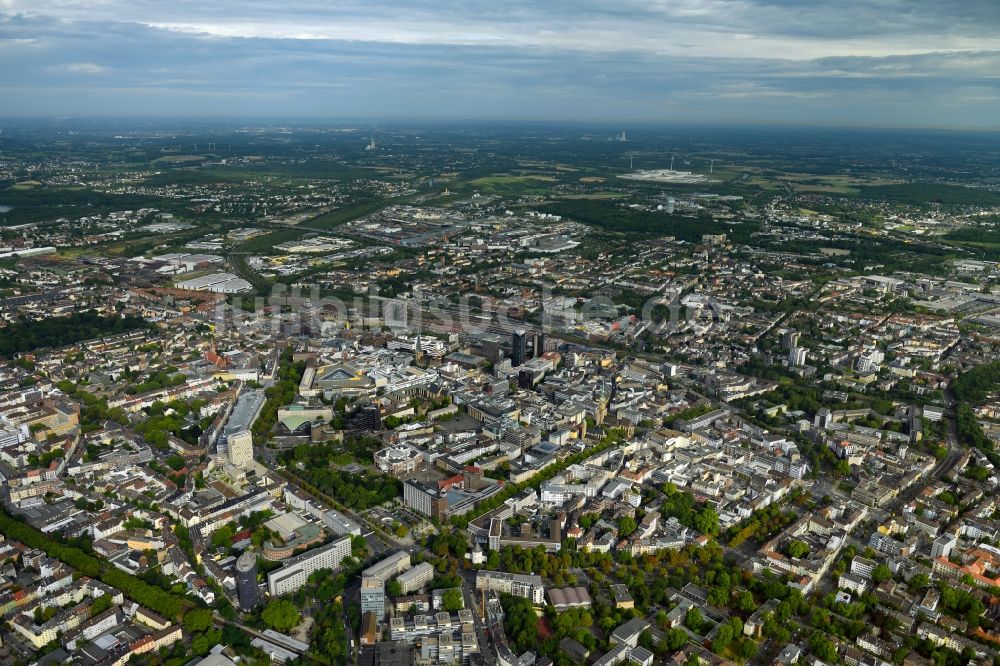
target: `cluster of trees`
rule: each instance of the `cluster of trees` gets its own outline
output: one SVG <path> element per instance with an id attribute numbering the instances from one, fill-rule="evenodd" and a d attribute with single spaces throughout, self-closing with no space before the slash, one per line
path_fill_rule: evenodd
<path id="1" fill-rule="evenodd" d="M 764 395 L 768 400 L 776 404 L 785 404 L 791 412 L 801 410 L 814 415 L 821 408 L 831 404 L 823 401 L 820 391 L 813 387 L 801 386 L 793 383 L 779 385 L 775 390 Z M 841 408 L 841 405 L 834 405 Z"/>
<path id="2" fill-rule="evenodd" d="M 781 600 L 773 612 L 767 613 L 762 624 L 762 635 L 766 638 L 782 644 L 786 643 L 791 640 L 792 634 L 788 628 L 790 619 L 808 608 L 808 604 L 797 590 L 792 590 L 772 579 L 762 582 L 763 586 L 771 586 L 771 592 L 777 595 L 775 597 L 768 594 L 768 598 L 780 598 Z M 775 583 L 781 586 L 781 590 L 774 588 Z M 785 597 L 778 596 L 783 590 Z"/>
<path id="3" fill-rule="evenodd" d="M 188 416 L 197 411 L 204 405 L 204 401 L 195 399 L 189 403 L 182 400 L 174 400 L 167 404 L 156 402 L 148 408 L 149 417 L 134 426 L 136 431 L 143 435 L 146 440 L 151 446 L 164 450 L 168 448 L 168 439 L 171 434 L 192 445 L 197 443 L 202 433 L 201 423 L 190 423 Z M 173 413 L 167 414 L 168 409 Z"/>
<path id="4" fill-rule="evenodd" d="M 1000 389 L 1000 361 L 993 361 L 970 369 L 958 375 L 950 385 L 951 391 L 959 401 L 977 404 L 985 402 L 989 394 Z"/>
<path id="5" fill-rule="evenodd" d="M 584 224 L 612 232 L 643 235 L 670 235 L 682 240 L 699 243 L 703 234 L 726 234 L 737 242 L 749 241 L 753 231 L 758 230 L 755 224 L 728 225 L 715 221 L 709 214 L 691 215 L 639 210 L 625 207 L 616 202 L 601 200 L 566 200 L 540 207 L 542 211 L 563 216 Z"/>
<path id="6" fill-rule="evenodd" d="M 188 604 L 187 600 L 175 594 L 153 586 L 146 582 L 109 565 L 102 570 L 99 576 L 102 582 L 122 590 L 125 594 L 139 603 L 167 617 L 178 617 L 182 611 Z"/>
<path id="7" fill-rule="evenodd" d="M 286 599 L 282 599 L 272 598 L 261 613 L 261 619 L 271 628 L 280 632 L 287 632 L 297 626 L 301 618 L 298 608 L 290 601 Z"/>
<path id="8" fill-rule="evenodd" d="M 296 448 L 294 452 L 285 457 L 291 471 L 309 487 L 355 510 L 361 511 L 386 502 L 401 495 L 402 487 L 398 480 L 370 473 L 356 475 L 332 467 L 330 457 L 337 454 L 331 447 L 323 445 L 303 445 Z"/>
<path id="9" fill-rule="evenodd" d="M 985 607 L 981 601 L 971 593 L 961 589 L 952 587 L 942 580 L 938 584 L 941 605 L 950 613 L 965 620 L 971 628 L 979 627 Z"/>
<path id="10" fill-rule="evenodd" d="M 640 635 L 639 644 L 654 653 L 657 657 L 661 659 L 679 650 L 687 644 L 689 637 L 687 633 L 682 629 L 678 628 L 666 628 L 663 632 L 663 637 L 660 642 L 656 642 L 650 631 L 645 631 Z"/>
<path id="11" fill-rule="evenodd" d="M 452 587 L 446 589 L 442 594 L 442 606 L 445 611 L 450 612 L 456 612 L 464 608 L 464 602 L 461 587 Z"/>
<path id="12" fill-rule="evenodd" d="M 81 406 L 80 420 L 82 435 L 93 431 L 101 429 L 107 421 L 112 421 L 122 425 L 129 425 L 129 418 L 121 408 L 109 408 L 106 398 L 100 398 L 84 390 L 80 390 L 79 386 L 68 380 L 61 380 L 55 385 L 68 396 L 79 402 Z"/>
<path id="13" fill-rule="evenodd" d="M 808 647 L 811 653 L 825 663 L 836 663 L 838 659 L 838 654 L 835 646 L 825 635 L 822 631 L 818 630 L 812 633 L 808 640 Z"/>
<path id="14" fill-rule="evenodd" d="M 344 607 L 339 600 L 331 603 L 325 603 L 312 613 L 314 623 L 311 629 L 310 648 L 310 655 L 317 659 L 326 663 L 337 664 L 345 663 L 347 654 L 347 645 L 348 639 L 344 625 Z"/>
<path id="15" fill-rule="evenodd" d="M 503 546 L 496 561 L 500 570 L 515 573 L 534 573 L 542 576 L 555 578 L 557 576 L 564 580 L 568 575 L 568 569 L 572 565 L 573 559 L 570 553 L 564 550 L 557 554 L 547 553 L 544 546 L 539 545 L 531 549 L 526 549 L 519 546 Z"/>
<path id="16" fill-rule="evenodd" d="M 624 515 L 618 522 L 619 538 L 626 538 L 632 535 L 638 527 L 638 523 L 633 516 Z"/>
<path id="17" fill-rule="evenodd" d="M 0 329 L 0 358 L 10 358 L 19 353 L 31 352 L 39 349 L 64 346 L 87 340 L 128 332 L 149 327 L 148 322 L 137 316 L 102 316 L 92 309 L 62 317 L 51 317 L 38 320 L 17 322 Z"/>
<path id="18" fill-rule="evenodd" d="M 64 450 L 60 447 L 54 447 L 40 455 L 33 453 L 28 455 L 28 461 L 31 466 L 36 467 L 48 468 L 51 463 L 57 460 L 61 460 L 64 456 Z"/>
<path id="19" fill-rule="evenodd" d="M 958 438 L 961 443 L 981 451 L 995 466 L 1000 465 L 1000 457 L 995 450 L 993 443 L 985 434 L 972 408 L 966 403 L 960 403 L 955 407 Z"/>
<path id="20" fill-rule="evenodd" d="M 713 536 L 718 534 L 719 529 L 717 513 L 713 507 L 707 504 L 697 505 L 690 493 L 677 489 L 672 483 L 667 483 L 662 488 L 665 498 L 661 508 L 661 513 L 666 517 L 676 517 L 681 524 L 696 530 L 703 534 Z"/>
<path id="21" fill-rule="evenodd" d="M 102 613 L 111 608 L 114 604 L 111 595 L 105 593 L 96 599 L 91 605 L 89 612 L 89 617 L 94 617 Z"/>
<path id="22" fill-rule="evenodd" d="M 705 633 L 711 628 L 711 624 L 705 619 L 700 609 L 696 607 L 692 607 L 686 612 L 684 620 L 684 625 L 689 629 L 696 634 L 701 635 Z"/>
<path id="23" fill-rule="evenodd" d="M 869 609 L 874 607 L 877 603 L 873 595 L 865 595 L 858 601 L 848 603 L 836 602 L 834 593 L 830 593 L 824 597 L 809 610 L 809 623 L 812 627 L 825 634 L 852 641 L 856 640 L 858 636 L 868 630 L 869 626 L 864 618 Z"/>
<path id="24" fill-rule="evenodd" d="M 37 605 L 34 610 L 33 615 L 34 622 L 39 625 L 53 618 L 59 612 L 59 607 L 55 605 L 47 606 Z"/>
<path id="25" fill-rule="evenodd" d="M 589 630 L 594 624 L 594 620 L 589 610 L 584 608 L 566 610 L 557 612 L 553 606 L 547 606 L 546 611 L 546 617 L 557 641 L 567 637 L 576 640 L 592 651 L 597 646 L 597 637 Z"/>
<path id="26" fill-rule="evenodd" d="M 517 653 L 537 649 L 539 636 L 538 631 L 538 619 L 531 601 L 525 598 L 503 595 L 500 600 L 505 612 L 504 625 L 505 633 L 512 645 L 512 649 Z"/>
<path id="27" fill-rule="evenodd" d="M 186 379 L 185 375 L 176 372 L 176 368 L 168 367 L 156 371 L 152 373 L 143 381 L 137 384 L 130 384 L 126 386 L 125 392 L 132 395 L 140 395 L 150 391 L 159 390 L 179 385 L 185 383 Z"/>
<path id="28" fill-rule="evenodd" d="M 905 183 L 885 185 L 866 185 L 860 187 L 860 196 L 869 199 L 920 205 L 931 203 L 937 203 L 949 205 L 984 206 L 1000 204 L 1000 194 L 989 190 L 975 189 L 957 185 L 921 182 L 922 183 Z"/>
<path id="29" fill-rule="evenodd" d="M 729 649 L 744 661 L 750 659 L 756 652 L 756 645 L 754 641 L 743 636 L 743 621 L 738 617 L 734 616 L 720 626 L 712 643 L 712 651 L 721 655 L 725 650 Z"/>
<path id="30" fill-rule="evenodd" d="M 266 400 L 257 419 L 252 426 L 252 431 L 255 445 L 260 445 L 264 444 L 277 422 L 277 413 L 279 408 L 293 402 L 297 395 L 298 387 L 305 369 L 305 361 L 293 362 L 293 349 L 289 347 L 282 351 L 279 362 L 279 367 L 275 384 L 265 390 Z"/>
<path id="31" fill-rule="evenodd" d="M 375 452 L 385 444 L 377 437 L 345 433 L 345 438 L 337 447 L 329 444 L 318 445 L 328 452 L 327 459 L 330 463 L 337 465 L 347 465 L 356 461 L 369 464 L 373 462 Z M 290 460 L 297 462 L 306 462 L 310 460 L 313 445 L 301 444 L 291 449 Z M 341 429 L 345 426 L 341 422 L 339 426 L 334 423 L 343 418 L 335 414 L 330 424 Z M 289 459 L 288 453 L 284 458 Z"/>
<path id="32" fill-rule="evenodd" d="M 819 476 L 832 470 L 837 476 L 845 476 L 850 474 L 850 468 L 847 462 L 838 458 L 828 446 L 821 442 L 816 442 L 804 437 L 796 437 L 796 443 L 801 455 L 809 462 L 809 476 L 814 479 L 819 478 Z"/>
<path id="33" fill-rule="evenodd" d="M 789 557 L 795 559 L 800 559 L 808 555 L 810 548 L 805 542 L 793 539 L 787 542 L 782 549 L 782 552 Z"/>
<path id="34" fill-rule="evenodd" d="M 211 610 L 199 608 L 187 612 L 184 617 L 183 626 L 192 636 L 191 647 L 192 651 L 199 656 L 203 656 L 222 639 L 223 634 L 222 630 L 214 627 L 214 620 Z"/>
<path id="35" fill-rule="evenodd" d="M 444 530 L 434 535 L 428 537 L 425 545 L 435 556 L 444 558 L 449 555 L 463 562 L 468 548 L 468 541 L 460 532 L 451 530 Z"/>
<path id="36" fill-rule="evenodd" d="M 210 548 L 215 550 L 220 549 L 228 549 L 232 547 L 232 542 L 235 530 L 232 524 L 226 524 L 212 532 L 210 542 Z"/>
<path id="37" fill-rule="evenodd" d="M 941 274 L 945 269 L 945 261 L 954 256 L 949 249 L 938 244 L 909 242 L 886 237 L 875 238 L 867 235 L 843 236 L 830 240 L 826 245 L 833 248 L 850 250 L 850 255 L 825 257 L 826 262 L 839 264 L 847 268 L 869 264 L 880 264 L 884 266 L 883 271 L 887 274 L 920 264 L 923 274 Z M 782 238 L 773 237 L 758 243 L 758 246 L 780 249 L 786 252 L 809 253 L 812 242 L 807 240 L 789 240 Z"/>
<path id="38" fill-rule="evenodd" d="M 780 504 L 772 504 L 753 513 L 750 517 L 731 527 L 726 534 L 726 540 L 729 546 L 735 548 L 748 539 L 752 539 L 758 544 L 763 542 L 789 525 L 796 519 L 796 513 L 789 511 L 783 511 Z"/>
<path id="39" fill-rule="evenodd" d="M 127 596 L 141 604 L 167 617 L 178 617 L 189 603 L 186 599 L 154 586 L 111 565 L 104 564 L 97 558 L 77 547 L 64 544 L 47 536 L 0 510 L 0 530 L 7 538 L 21 542 L 67 564 L 84 575 L 98 579 L 111 586 L 120 589 Z"/>

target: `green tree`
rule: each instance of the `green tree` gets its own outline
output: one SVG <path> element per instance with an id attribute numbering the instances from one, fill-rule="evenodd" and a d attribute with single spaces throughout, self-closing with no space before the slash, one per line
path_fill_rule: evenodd
<path id="1" fill-rule="evenodd" d="M 194 637 L 191 643 L 191 648 L 194 653 L 200 656 L 207 654 L 212 647 L 219 643 L 222 638 L 222 631 L 218 629 L 213 629 L 205 633 L 201 634 Z"/>
<path id="2" fill-rule="evenodd" d="M 820 632 L 816 630 L 809 639 L 808 644 L 810 651 L 821 660 L 831 664 L 837 661 L 837 652 L 833 643 L 829 640 Z"/>
<path id="3" fill-rule="evenodd" d="M 879 564 L 872 570 L 872 578 L 877 584 L 888 580 L 892 578 L 892 573 L 888 566 L 884 564 Z"/>
<path id="4" fill-rule="evenodd" d="M 234 528 L 230 525 L 227 524 L 212 532 L 211 539 L 211 548 L 215 549 L 232 547 L 232 539 L 235 533 Z"/>
<path id="5" fill-rule="evenodd" d="M 464 607 L 464 602 L 461 590 L 460 588 L 449 588 L 442 594 L 442 605 L 444 610 L 448 612 L 456 612 L 460 610 Z"/>
<path id="6" fill-rule="evenodd" d="M 93 617 L 98 615 L 109 609 L 113 606 L 113 602 L 111 596 L 107 594 L 104 594 L 91 604 L 90 611 L 90 616 Z"/>
<path id="7" fill-rule="evenodd" d="M 718 515 L 715 509 L 710 506 L 706 506 L 698 511 L 693 520 L 693 528 L 704 534 L 713 536 L 717 534 L 719 529 L 718 524 Z"/>
<path id="8" fill-rule="evenodd" d="M 212 626 L 213 622 L 212 611 L 205 609 L 194 609 L 186 613 L 184 617 L 183 623 L 186 630 L 191 633 L 196 633 L 203 632 Z"/>
<path id="9" fill-rule="evenodd" d="M 704 621 L 703 615 L 699 609 L 695 607 L 691 607 L 686 613 L 684 623 L 686 627 L 687 627 L 697 634 L 701 634 L 703 629 Z"/>
<path id="10" fill-rule="evenodd" d="M 809 546 L 804 542 L 797 540 L 791 540 L 786 546 L 784 550 L 785 554 L 792 558 L 799 559 L 805 557 L 809 552 Z"/>
<path id="11" fill-rule="evenodd" d="M 632 516 L 623 516 L 619 522 L 619 536 L 622 538 L 627 538 L 637 530 L 637 522 Z"/>
<path id="12" fill-rule="evenodd" d="M 298 610 L 291 601 L 280 599 L 272 599 L 265 608 L 261 614 L 261 619 L 269 626 L 277 631 L 286 632 L 295 627 L 300 622 L 300 614 Z"/>

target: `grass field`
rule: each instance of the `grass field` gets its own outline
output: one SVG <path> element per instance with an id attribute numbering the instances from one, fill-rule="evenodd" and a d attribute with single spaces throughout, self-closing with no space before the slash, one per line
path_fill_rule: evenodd
<path id="1" fill-rule="evenodd" d="M 627 195 L 623 193 L 613 192 L 596 192 L 592 193 L 570 194 L 559 195 L 554 197 L 554 199 L 577 200 L 593 200 L 616 199 L 626 197 Z"/>
<path id="2" fill-rule="evenodd" d="M 350 221 L 372 214 L 384 206 L 384 202 L 376 200 L 360 202 L 336 209 L 304 222 L 297 226 L 305 229 L 324 230 L 333 228 Z"/>
<path id="3" fill-rule="evenodd" d="M 557 178 L 551 176 L 539 175 L 497 175 L 478 178 L 467 182 L 471 185 L 485 187 L 524 184 L 532 184 L 532 182 L 558 182 Z"/>
<path id="4" fill-rule="evenodd" d="M 208 157 L 205 155 L 171 155 L 167 156 L 159 157 L 153 160 L 154 163 L 185 163 L 202 161 Z"/>
<path id="5" fill-rule="evenodd" d="M 263 235 L 257 236 L 246 241 L 239 245 L 236 250 L 253 254 L 266 254 L 272 252 L 275 245 L 289 241 L 296 240 L 301 238 L 312 230 L 299 227 L 290 227 L 286 228 L 274 229 Z"/>

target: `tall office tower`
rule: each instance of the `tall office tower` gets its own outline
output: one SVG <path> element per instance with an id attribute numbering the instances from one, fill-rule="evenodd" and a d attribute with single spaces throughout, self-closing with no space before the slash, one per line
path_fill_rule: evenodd
<path id="1" fill-rule="evenodd" d="M 542 332 L 538 332 L 533 335 L 532 355 L 536 358 L 540 357 L 545 351 L 545 337 Z"/>
<path id="2" fill-rule="evenodd" d="M 486 359 L 492 363 L 495 363 L 499 361 L 501 357 L 501 350 L 502 340 L 499 336 L 492 334 L 486 334 L 482 339 L 483 353 Z"/>
<path id="3" fill-rule="evenodd" d="M 237 586 L 240 608 L 245 612 L 250 612 L 259 604 L 259 588 L 257 582 L 257 565 L 256 554 L 251 550 L 247 550 L 236 560 Z"/>
<path id="4" fill-rule="evenodd" d="M 789 351 L 788 360 L 789 367 L 800 367 L 805 365 L 807 360 L 807 350 L 800 347 L 794 347 Z"/>
<path id="5" fill-rule="evenodd" d="M 358 427 L 367 430 L 379 430 L 381 426 L 381 419 L 379 405 L 372 403 L 358 408 L 356 419 Z"/>
<path id="6" fill-rule="evenodd" d="M 794 329 L 790 329 L 785 332 L 782 339 L 782 347 L 786 350 L 791 350 L 798 346 L 800 333 Z"/>
<path id="7" fill-rule="evenodd" d="M 527 345 L 526 332 L 524 329 L 519 329 L 513 332 L 512 341 L 511 363 L 512 367 L 517 367 L 524 363 L 526 359 L 526 349 Z"/>

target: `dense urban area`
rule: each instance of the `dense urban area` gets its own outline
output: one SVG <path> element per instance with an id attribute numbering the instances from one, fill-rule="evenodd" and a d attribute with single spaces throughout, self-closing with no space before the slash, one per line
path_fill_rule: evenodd
<path id="1" fill-rule="evenodd" d="M 28 122 L 6 124 L 0 140 L 0 662 L 19 665 L 460 664 L 467 666 L 718 666 L 724 664 L 961 666 L 1000 663 L 1000 149 L 996 134 L 501 126 L 425 127 Z"/>

